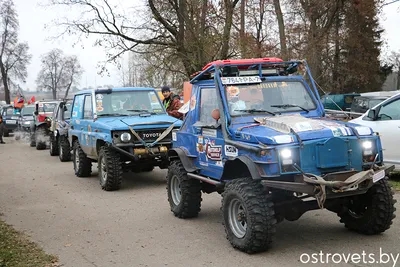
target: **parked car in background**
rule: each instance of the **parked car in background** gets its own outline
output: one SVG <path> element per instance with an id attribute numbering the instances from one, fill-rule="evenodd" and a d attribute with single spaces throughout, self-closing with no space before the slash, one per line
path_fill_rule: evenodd
<path id="1" fill-rule="evenodd" d="M 350 112 L 351 111 L 352 112 L 351 117 L 354 118 L 361 116 L 356 114 L 357 113 L 363 114 L 364 113 L 371 108 L 375 106 L 388 98 L 389 97 L 381 96 L 358 96 L 353 99 L 353 101 Z"/>
<path id="2" fill-rule="evenodd" d="M 34 119 L 34 117 L 35 105 L 27 105 L 22 108 L 20 116 L 18 122 L 18 131 L 23 132 L 30 132 L 31 124 L 33 123 Z"/>
<path id="3" fill-rule="evenodd" d="M 400 151 L 397 146 L 399 141 L 400 131 L 400 92 L 375 106 L 370 109 L 361 116 L 351 121 L 350 122 L 370 127 L 371 128 L 380 135 L 380 137 L 383 149 L 383 163 L 395 165 L 396 170 L 400 170 Z"/>
<path id="4" fill-rule="evenodd" d="M 361 95 L 358 93 L 351 93 L 347 94 L 331 94 L 333 95 L 328 94 L 321 97 L 321 100 L 325 109 L 333 110 L 337 110 L 350 111 L 352 103 L 354 98 Z"/>
<path id="5" fill-rule="evenodd" d="M 8 138 L 9 134 L 9 133 L 14 132 L 17 130 L 19 115 L 19 113 L 15 113 L 12 105 L 6 105 L 1 108 L 0 112 L 4 121 L 5 129 L 3 136 Z"/>

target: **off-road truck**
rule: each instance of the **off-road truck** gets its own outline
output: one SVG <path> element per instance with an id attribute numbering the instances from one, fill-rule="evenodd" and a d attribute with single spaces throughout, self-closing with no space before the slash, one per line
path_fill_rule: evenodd
<path id="1" fill-rule="evenodd" d="M 169 167 L 167 153 L 172 144 L 172 129 L 178 129 L 182 123 L 180 120 L 168 115 L 159 98 L 154 88 L 127 88 L 120 88 L 88 90 L 78 92 L 74 97 L 68 137 L 72 147 L 72 158 L 75 175 L 79 177 L 87 177 L 91 175 L 92 163 L 97 161 L 100 184 L 102 189 L 107 191 L 118 190 L 121 186 L 123 171 L 145 172 L 152 171 L 156 165 L 163 170 Z"/>
<path id="2" fill-rule="evenodd" d="M 388 174 L 394 166 L 384 166 L 380 137 L 369 128 L 350 123 L 330 120 L 325 117 L 324 108 L 317 90 L 307 62 L 302 60 L 285 62 L 278 58 L 262 58 L 258 59 L 227 60 L 211 62 L 192 78 L 190 105 L 181 129 L 173 132 L 173 148 L 169 150 L 170 165 L 167 176 L 167 191 L 170 208 L 174 215 L 180 218 L 196 217 L 201 209 L 202 193 L 222 193 L 222 215 L 227 238 L 233 247 L 250 254 L 266 250 L 272 243 L 277 223 L 285 219 L 289 221 L 296 221 L 307 211 L 324 208 L 337 214 L 347 228 L 365 234 L 379 234 L 389 229 L 395 214 L 395 201 L 388 180 Z"/>
<path id="3" fill-rule="evenodd" d="M 34 121 L 31 125 L 30 134 L 30 147 L 36 147 L 37 150 L 43 150 L 47 148 L 47 144 L 49 140 L 50 127 L 53 113 L 55 107 L 59 101 L 52 100 L 46 101 L 47 100 L 35 101 Z"/>
<path id="4" fill-rule="evenodd" d="M 51 156 L 56 156 L 58 155 L 61 162 L 71 161 L 71 147 L 68 138 L 69 122 L 71 114 L 71 108 L 72 100 L 63 100 L 57 104 L 53 112 L 53 117 L 50 128 L 50 147 L 49 151 Z"/>

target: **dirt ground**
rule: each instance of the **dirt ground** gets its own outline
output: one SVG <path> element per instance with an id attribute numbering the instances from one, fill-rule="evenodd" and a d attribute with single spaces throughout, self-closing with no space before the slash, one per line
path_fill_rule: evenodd
<path id="1" fill-rule="evenodd" d="M 40 151 L 30 147 L 23 139 L 16 141 L 11 137 L 5 139 L 6 145 L 0 145 L 0 211 L 4 220 L 19 230 L 23 230 L 48 253 L 58 255 L 62 266 L 84 267 L 91 266 L 254 266 L 394 266 L 391 260 L 387 264 L 339 263 L 303 264 L 300 259 L 303 253 L 367 253 L 374 253 L 377 260 L 387 260 L 380 253 L 400 253 L 399 243 L 400 227 L 398 216 L 390 230 L 379 236 L 364 236 L 347 231 L 339 221 L 336 215 L 327 211 L 311 211 L 295 222 L 284 222 L 278 225 L 276 239 L 273 248 L 267 252 L 254 255 L 248 255 L 233 249 L 226 240 L 220 212 L 220 198 L 219 194 L 203 195 L 202 210 L 198 218 L 187 220 L 175 218 L 170 211 L 167 200 L 165 175 L 167 171 L 158 169 L 149 173 L 125 175 L 121 191 L 107 192 L 101 190 L 97 176 L 96 164 L 91 178 L 79 178 L 74 175 L 72 162 L 61 163 L 57 157 L 51 157 L 48 150 Z"/>

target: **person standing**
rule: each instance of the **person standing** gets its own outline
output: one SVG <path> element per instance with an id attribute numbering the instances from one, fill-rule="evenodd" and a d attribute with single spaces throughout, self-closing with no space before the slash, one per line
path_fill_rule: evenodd
<path id="1" fill-rule="evenodd" d="M 5 144 L 5 142 L 3 140 L 3 136 L 5 128 L 5 125 L 3 121 L 2 115 L 0 113 L 0 144 Z"/>
<path id="2" fill-rule="evenodd" d="M 164 97 L 163 104 L 168 114 L 178 119 L 182 119 L 183 115 L 183 114 L 178 111 L 181 108 L 182 104 L 180 101 L 180 96 L 176 95 L 173 94 L 168 86 L 164 86 L 160 89 Z"/>

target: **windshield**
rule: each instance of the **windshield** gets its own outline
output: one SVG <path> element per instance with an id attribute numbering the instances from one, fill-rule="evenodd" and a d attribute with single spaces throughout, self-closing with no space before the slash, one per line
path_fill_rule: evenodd
<path id="1" fill-rule="evenodd" d="M 260 114 L 272 112 L 276 113 L 309 110 L 315 109 L 316 105 L 308 92 L 302 83 L 298 81 L 285 82 L 265 82 L 260 84 L 246 85 L 231 85 L 225 86 L 230 113 L 232 116 L 245 115 L 249 113 L 249 111 L 260 111 Z"/>
<path id="2" fill-rule="evenodd" d="M 32 116 L 34 111 L 34 106 L 29 106 L 31 107 L 24 107 L 22 110 L 22 115 L 25 116 Z"/>
<path id="3" fill-rule="evenodd" d="M 49 113 L 53 112 L 55 107 L 56 107 L 56 103 L 39 103 L 39 113 Z"/>
<path id="4" fill-rule="evenodd" d="M 118 92 L 114 92 L 110 94 L 96 94 L 96 108 L 98 116 L 121 115 L 132 115 L 139 114 L 143 112 L 147 112 L 155 114 L 159 114 L 164 113 L 162 106 L 159 99 L 154 91 L 150 91 L 138 91 Z"/>
<path id="5" fill-rule="evenodd" d="M 66 120 L 70 119 L 71 115 L 71 103 L 67 103 L 65 106 L 66 108 L 64 112 L 64 119 Z"/>
<path id="6" fill-rule="evenodd" d="M 14 113 L 14 109 L 12 108 L 7 108 L 5 113 L 7 114 L 5 115 L 13 115 Z"/>

